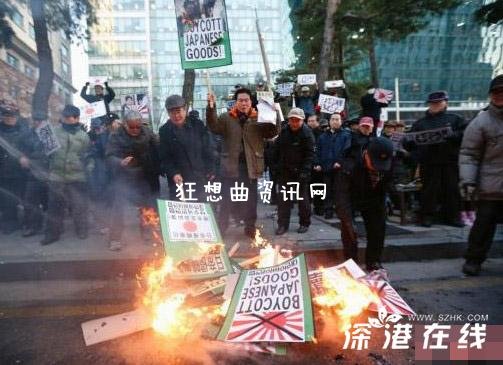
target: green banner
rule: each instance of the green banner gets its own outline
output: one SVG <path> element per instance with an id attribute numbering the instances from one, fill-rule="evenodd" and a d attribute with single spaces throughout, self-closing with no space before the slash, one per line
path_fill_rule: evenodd
<path id="1" fill-rule="evenodd" d="M 221 0 L 208 1 L 206 0 L 175 0 L 175 7 L 181 63 L 183 69 L 197 69 L 224 66 L 232 64 L 232 58 L 228 25 L 226 12 L 225 1 Z"/>
<path id="2" fill-rule="evenodd" d="M 219 277 L 233 272 L 230 261 L 221 236 L 210 204 L 204 203 L 193 203 L 163 200 L 158 199 L 159 216 L 166 255 L 172 257 L 177 269 L 173 276 L 188 279 L 205 279 Z"/>
<path id="3" fill-rule="evenodd" d="M 314 328 L 310 289 L 304 253 L 292 259 L 274 267 L 242 271 L 232 297 L 228 312 L 223 325 L 217 337 L 219 340 L 231 342 L 301 342 L 312 341 L 314 336 Z"/>

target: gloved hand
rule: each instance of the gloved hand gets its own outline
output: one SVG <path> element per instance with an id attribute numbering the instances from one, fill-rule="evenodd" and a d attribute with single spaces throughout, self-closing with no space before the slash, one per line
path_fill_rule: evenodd
<path id="1" fill-rule="evenodd" d="M 104 83 L 105 87 L 108 87 L 108 83 L 106 80 Z"/>
<path id="2" fill-rule="evenodd" d="M 462 186 L 461 184 L 460 191 L 461 197 L 465 200 L 470 201 L 474 200 L 475 197 L 476 187 L 474 184 L 463 184 Z"/>
<path id="3" fill-rule="evenodd" d="M 91 84 L 88 82 L 86 82 L 85 85 L 87 87 Z"/>

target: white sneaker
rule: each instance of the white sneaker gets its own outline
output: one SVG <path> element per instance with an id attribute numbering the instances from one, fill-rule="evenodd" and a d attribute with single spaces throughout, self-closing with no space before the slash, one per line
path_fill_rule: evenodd
<path id="1" fill-rule="evenodd" d="M 122 246 L 121 242 L 120 241 L 116 241 L 112 240 L 109 244 L 109 249 L 112 251 L 117 251 L 121 250 Z"/>

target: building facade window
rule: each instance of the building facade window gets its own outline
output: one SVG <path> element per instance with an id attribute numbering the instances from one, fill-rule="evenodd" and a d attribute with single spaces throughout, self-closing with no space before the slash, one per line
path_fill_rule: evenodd
<path id="1" fill-rule="evenodd" d="M 19 59 L 11 54 L 9 53 L 7 53 L 7 63 L 13 67 L 17 69 L 19 68 Z"/>
<path id="2" fill-rule="evenodd" d="M 15 9 L 13 9 L 12 16 L 12 20 L 18 27 L 23 28 L 24 28 L 24 19 L 20 12 Z"/>
<path id="3" fill-rule="evenodd" d="M 63 62 L 62 61 L 61 67 L 62 65 L 62 71 L 64 75 L 68 75 L 69 73 L 69 67 L 67 63 Z"/>
<path id="4" fill-rule="evenodd" d="M 28 77 L 33 78 L 35 78 L 35 70 L 31 67 L 27 65 L 25 65 L 25 73 Z"/>
<path id="5" fill-rule="evenodd" d="M 35 40 L 35 33 L 34 26 L 33 24 L 29 24 L 28 33 L 31 39 Z"/>

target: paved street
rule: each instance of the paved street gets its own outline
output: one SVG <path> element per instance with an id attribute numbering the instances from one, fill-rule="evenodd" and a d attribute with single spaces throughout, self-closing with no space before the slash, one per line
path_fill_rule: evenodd
<path id="1" fill-rule="evenodd" d="M 12 282 L 0 284 L 0 364 L 164 364 L 168 363 L 189 364 L 206 364 L 212 359 L 218 364 L 327 364 L 404 364 L 414 362 L 414 350 L 380 350 L 383 338 L 379 337 L 372 338 L 368 351 L 342 350 L 343 336 L 334 336 L 329 344 L 323 336 L 319 344 L 299 345 L 289 347 L 286 357 L 275 357 L 254 354 L 243 358 L 242 352 L 230 352 L 209 341 L 199 341 L 195 349 L 191 343 L 185 344 L 174 353 L 170 343 L 150 330 L 85 348 L 80 325 L 84 321 L 127 311 L 134 307 L 135 281 L 120 279 L 113 280 Z M 425 262 L 399 262 L 387 264 L 392 284 L 418 314 L 487 314 L 491 324 L 502 324 L 503 286 L 503 258 L 493 258 L 487 262 L 483 275 L 477 278 L 465 278 L 458 272 L 463 260 L 457 259 L 436 260 Z M 225 350 L 225 361 L 221 354 Z"/>

